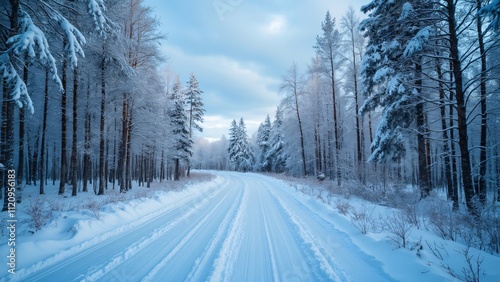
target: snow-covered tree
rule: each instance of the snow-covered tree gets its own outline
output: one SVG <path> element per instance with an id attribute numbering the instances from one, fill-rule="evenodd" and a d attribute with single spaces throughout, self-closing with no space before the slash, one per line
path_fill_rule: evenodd
<path id="1" fill-rule="evenodd" d="M 257 166 L 258 170 L 266 172 L 271 172 L 271 162 L 265 159 L 269 150 L 269 146 L 271 127 L 271 123 L 269 115 L 268 115 L 263 123 L 260 124 L 257 133 L 257 145 L 259 150 L 258 155 L 258 159 Z"/>
<path id="2" fill-rule="evenodd" d="M 271 166 L 273 172 L 277 172 L 279 173 L 284 171 L 286 167 L 286 160 L 287 158 L 285 150 L 285 144 L 283 130 L 283 113 L 279 107 L 276 111 L 275 118 L 272 125 L 270 133 L 269 142 L 269 149 L 267 154 L 265 157 L 265 161 L 262 166 Z"/>
<path id="3" fill-rule="evenodd" d="M 204 92 L 199 88 L 198 81 L 193 73 L 190 77 L 187 86 L 185 93 L 185 98 L 187 107 L 188 115 L 188 119 L 189 137 L 193 140 L 193 128 L 201 132 L 204 131 L 200 124 L 203 123 L 203 118 L 205 110 L 203 107 L 204 106 L 201 95 Z M 190 165 L 188 165 L 187 174 L 188 178 L 190 175 Z"/>
<path id="4" fill-rule="evenodd" d="M 327 11 L 325 18 L 321 25 L 323 34 L 316 37 L 316 44 L 314 47 L 319 58 L 321 58 L 322 67 L 321 69 L 327 78 L 330 90 L 329 91 L 332 98 L 333 136 L 331 131 L 328 131 L 328 140 L 333 140 L 335 147 L 336 177 L 338 186 L 342 185 L 341 184 L 340 157 L 341 143 L 342 145 L 340 127 L 340 124 L 337 87 L 338 79 L 336 76 L 336 72 L 340 66 L 341 56 L 340 48 L 341 46 L 341 33 L 336 29 L 335 18 L 332 18 L 330 12 Z M 332 150 L 329 150 L 329 155 L 333 154 Z"/>
<path id="5" fill-rule="evenodd" d="M 59 94 L 64 92 L 63 84 L 57 70 L 56 61 L 50 48 L 49 42 L 56 46 L 60 41 L 64 44 L 63 55 L 68 62 L 70 67 L 75 68 L 78 62 L 78 56 L 84 57 L 83 47 L 86 41 L 83 35 L 61 12 L 61 5 L 52 1 L 28 1 L 10 0 L 8 5 L 4 0 L 2 5 L 3 11 L 0 16 L 2 35 L 0 49 L 0 69 L 3 85 L 2 138 L 3 138 L 0 162 L 10 168 L 14 168 L 14 116 L 15 106 L 23 107 L 33 114 L 34 108 L 26 83 L 17 71 L 21 68 L 26 75 L 28 64 L 37 63 L 48 70 L 48 74 L 57 86 Z M 87 0 L 85 9 L 93 19 L 97 31 L 104 33 L 108 26 L 108 22 L 104 14 L 105 7 L 103 0 Z M 50 41 L 45 35 L 49 33 L 54 33 L 62 36 L 53 36 Z M 25 115 L 21 110 L 21 121 Z M 22 141 L 24 136 L 20 136 Z M 43 73 L 40 77 L 44 77 Z"/>
<path id="6" fill-rule="evenodd" d="M 229 147 L 228 149 L 230 161 L 234 164 L 235 170 L 244 172 L 251 171 L 254 165 L 255 159 L 253 151 L 247 135 L 246 126 L 244 122 L 243 118 L 241 118 L 238 124 L 233 120 L 230 127 L 229 137 Z"/>
<path id="7" fill-rule="evenodd" d="M 500 0 L 493 0 L 488 4 L 481 8 L 478 13 L 479 16 L 489 16 L 491 21 L 490 24 L 494 29 L 500 29 Z"/>
<path id="8" fill-rule="evenodd" d="M 178 78 L 172 89 L 172 94 L 171 98 L 172 104 L 169 113 L 173 137 L 173 149 L 174 151 L 173 156 L 175 164 L 174 180 L 180 180 L 180 162 L 187 162 L 192 154 L 192 146 L 193 142 L 189 135 L 188 118 L 184 107 L 185 103 L 184 92 L 179 79 Z"/>
<path id="9" fill-rule="evenodd" d="M 363 75 L 367 86 L 365 91 L 371 95 L 361 110 L 365 112 L 374 109 L 379 106 L 383 108 L 383 115 L 374 141 L 372 145 L 373 152 L 370 160 L 382 162 L 390 158 L 397 161 L 406 155 L 406 140 L 411 128 L 416 127 L 418 144 L 419 182 L 423 197 L 429 194 L 430 188 L 429 167 L 427 163 L 425 116 L 424 109 L 424 98 L 422 90 L 422 66 L 423 62 L 419 51 L 423 49 L 422 44 L 428 37 L 430 29 L 419 29 L 424 23 L 420 20 L 422 15 L 409 2 L 401 1 L 392 1 L 388 2 L 375 0 L 362 8 L 365 13 L 369 13 L 369 18 L 362 21 L 361 26 L 369 40 L 363 67 Z M 425 5 L 419 1 L 415 1 L 415 5 Z M 418 6 L 419 9 L 428 9 L 423 6 Z"/>

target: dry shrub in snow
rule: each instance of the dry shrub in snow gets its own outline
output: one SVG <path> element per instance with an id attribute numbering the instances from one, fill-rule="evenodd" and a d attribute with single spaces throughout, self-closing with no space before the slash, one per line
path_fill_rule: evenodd
<path id="1" fill-rule="evenodd" d="M 86 204 L 85 202 L 84 208 L 86 208 L 90 210 L 96 219 L 100 219 L 100 211 L 102 207 L 104 204 L 104 202 L 97 199 L 95 199 L 89 198 L 87 202 Z"/>
<path id="2" fill-rule="evenodd" d="M 408 221 L 406 216 L 403 213 L 394 211 L 392 215 L 388 215 L 386 219 L 386 227 L 390 234 L 388 238 L 395 243 L 399 247 L 406 248 L 408 242 L 408 238 L 411 232 L 412 224 Z"/>
<path id="3" fill-rule="evenodd" d="M 458 218 L 458 213 L 453 212 L 449 204 L 449 203 L 434 196 L 429 196 L 433 198 L 431 198 L 422 203 L 425 207 L 425 211 L 424 216 L 426 216 L 435 232 L 444 239 L 449 239 L 453 241 L 456 241 L 460 227 L 460 221 Z"/>
<path id="4" fill-rule="evenodd" d="M 369 208 L 365 205 L 364 204 L 360 206 L 362 207 L 356 208 L 352 208 L 350 212 L 351 223 L 363 234 L 366 234 L 373 229 L 375 225 L 374 220 L 372 215 L 373 215 L 374 208 Z"/>
<path id="5" fill-rule="evenodd" d="M 38 197 L 34 199 L 30 199 L 30 204 L 26 208 L 26 212 L 30 217 L 30 221 L 29 223 L 30 227 L 36 229 L 34 230 L 39 230 L 49 221 L 52 216 L 52 209 L 46 207 L 46 203 L 43 199 Z"/>
<path id="6" fill-rule="evenodd" d="M 351 206 L 348 200 L 343 198 L 340 198 L 335 201 L 335 206 L 338 212 L 343 215 L 347 215 L 352 207 Z"/>

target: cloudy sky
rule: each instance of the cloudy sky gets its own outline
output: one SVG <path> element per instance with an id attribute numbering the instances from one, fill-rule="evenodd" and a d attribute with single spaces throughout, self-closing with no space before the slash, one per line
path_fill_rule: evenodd
<path id="1" fill-rule="evenodd" d="M 204 130 L 199 136 L 211 139 L 219 139 L 223 134 L 227 136 L 230 122 L 243 116 L 250 135 L 254 133 L 268 113 L 273 119 L 275 110 L 284 94 L 279 92 L 281 77 L 295 60 L 302 71 L 314 55 L 313 47 L 317 35 L 321 34 L 321 24 L 327 10 L 339 21 L 349 6 L 354 7 L 356 11 L 370 0 L 326 0 L 304 1 L 266 0 L 145 0 L 145 4 L 152 7 L 161 24 L 160 30 L 168 35 L 168 39 L 162 45 L 162 50 L 168 58 L 168 65 L 171 70 L 180 76 L 181 81 L 186 82 L 191 72 L 196 75 L 204 92 L 203 97 L 206 111 L 205 115 Z"/>

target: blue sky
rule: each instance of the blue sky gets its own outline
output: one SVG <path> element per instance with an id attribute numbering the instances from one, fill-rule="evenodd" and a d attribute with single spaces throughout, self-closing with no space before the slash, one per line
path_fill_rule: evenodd
<path id="1" fill-rule="evenodd" d="M 168 34 L 168 39 L 162 45 L 162 49 L 168 60 L 169 68 L 180 76 L 182 82 L 187 81 L 191 72 L 196 75 L 204 92 L 203 97 L 206 111 L 205 115 L 204 132 L 198 135 L 212 140 L 228 134 L 230 121 L 244 117 L 250 136 L 269 113 L 272 119 L 283 94 L 279 92 L 281 77 L 295 60 L 302 71 L 314 55 L 313 47 L 317 35 L 321 34 L 321 24 L 328 9 L 337 20 L 337 24 L 349 5 L 357 10 L 369 0 L 339 1 L 326 0 L 308 1 L 260 0 L 194 0 L 190 1 L 176 0 L 145 0 L 145 4 L 154 8 L 154 12 L 161 22 L 160 32 Z"/>

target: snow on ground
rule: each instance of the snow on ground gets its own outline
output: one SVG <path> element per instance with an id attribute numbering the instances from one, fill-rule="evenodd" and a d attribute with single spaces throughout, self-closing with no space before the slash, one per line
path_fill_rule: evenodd
<path id="1" fill-rule="evenodd" d="M 18 212 L 23 221 L 16 239 L 17 262 L 15 275 L 8 274 L 4 263 L 0 269 L 0 281 L 238 281 L 455 281 L 449 272 L 461 275 L 467 273 L 468 265 L 463 251 L 468 249 L 472 264 L 480 256 L 481 281 L 500 281 L 500 257 L 496 256 L 441 238 L 430 232 L 410 227 L 404 249 L 394 243 L 399 240 L 385 228 L 377 228 L 367 221 L 366 234 L 360 232 L 364 226 L 360 219 L 355 226 L 349 216 L 340 214 L 336 208 L 325 203 L 325 196 L 310 196 L 284 181 L 260 174 L 227 172 L 210 172 L 214 177 L 204 182 L 188 183 L 184 188 L 170 191 L 134 187 L 133 192 L 147 196 L 122 202 L 114 200 L 105 205 L 91 205 L 98 198 L 82 193 L 76 198 L 59 199 L 55 196 L 44 195 L 55 207 L 51 219 L 42 229 L 31 234 L 32 227 L 28 227 L 26 214 Z M 333 198 L 330 202 L 346 201 L 351 210 L 370 215 L 370 221 L 397 214 L 396 210 L 351 197 L 347 199 Z M 0 254 L 8 254 L 7 235 L 3 230 Z M 35 194 L 27 193 L 24 200 L 25 206 L 36 198 Z M 66 207 L 55 205 L 57 199 L 66 203 Z"/>

